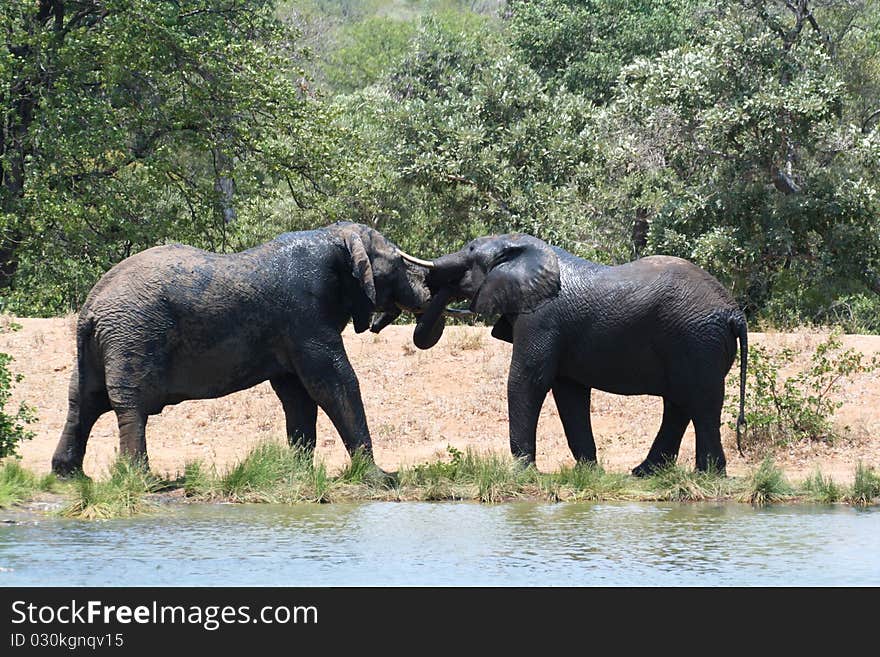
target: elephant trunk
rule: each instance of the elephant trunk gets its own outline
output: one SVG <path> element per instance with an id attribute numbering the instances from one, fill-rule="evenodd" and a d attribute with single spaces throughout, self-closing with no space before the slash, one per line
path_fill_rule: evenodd
<path id="1" fill-rule="evenodd" d="M 428 349 L 434 346 L 439 340 L 445 328 L 446 305 L 454 298 L 460 296 L 458 284 L 466 272 L 468 264 L 463 254 L 460 252 L 440 257 L 432 262 L 432 266 L 427 275 L 426 282 L 432 294 L 430 302 L 424 312 L 419 316 L 413 336 L 413 342 L 419 349 Z"/>

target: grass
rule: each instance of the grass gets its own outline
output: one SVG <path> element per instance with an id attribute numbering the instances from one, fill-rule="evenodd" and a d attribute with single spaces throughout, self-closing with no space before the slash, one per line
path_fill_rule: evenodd
<path id="1" fill-rule="evenodd" d="M 573 466 L 563 466 L 558 472 L 545 475 L 541 475 L 541 486 L 552 501 L 598 501 L 620 499 L 626 495 L 627 486 L 633 479 L 627 475 L 606 473 L 600 465 L 588 463 L 578 463 Z"/>
<path id="2" fill-rule="evenodd" d="M 724 477 L 712 472 L 696 472 L 674 464 L 658 469 L 651 477 L 635 478 L 627 474 L 606 472 L 600 465 L 580 463 L 545 474 L 506 453 L 485 453 L 448 447 L 445 459 L 401 468 L 397 473 L 383 473 L 367 455 L 357 451 L 344 469 L 333 475 L 311 452 L 279 442 L 266 442 L 258 445 L 241 460 L 222 472 L 197 460 L 186 464 L 183 475 L 170 482 L 125 459 L 117 460 L 100 481 L 81 477 L 60 489 L 69 499 L 61 511 L 62 516 L 89 519 L 124 518 L 156 509 L 154 493 L 171 488 L 181 489 L 186 499 L 196 502 L 220 500 L 247 503 L 315 503 L 366 500 L 407 501 L 472 501 L 492 504 L 517 499 L 556 501 L 654 501 L 697 502 L 706 500 L 746 502 L 758 506 L 782 502 L 804 501 L 826 503 L 844 502 L 860 506 L 874 504 L 880 496 L 880 474 L 859 463 L 852 487 L 843 487 L 817 471 L 799 486 L 793 487 L 768 457 L 747 478 Z M 0 466 L 0 507 L 31 499 L 41 490 L 58 491 L 54 476 L 38 477 L 11 460 Z"/>
<path id="3" fill-rule="evenodd" d="M 860 462 L 857 466 L 852 489 L 846 497 L 846 501 L 851 504 L 858 506 L 866 506 L 872 503 L 874 499 L 880 496 L 880 476 L 871 468 L 867 468 Z"/>
<path id="4" fill-rule="evenodd" d="M 451 462 L 438 462 L 403 468 L 397 473 L 398 494 L 401 499 L 436 500 L 475 500 L 488 503 L 493 503 L 524 496 L 528 490 L 538 489 L 538 474 L 535 468 L 526 466 L 520 461 L 507 454 L 483 453 L 470 449 L 464 452 L 448 446 L 447 452 L 451 457 Z"/>
<path id="5" fill-rule="evenodd" d="M 0 508 L 5 508 L 33 498 L 39 492 L 51 492 L 55 489 L 57 482 L 55 476 L 50 474 L 40 477 L 23 468 L 17 460 L 9 459 L 2 463 L 0 467 Z"/>
<path id="6" fill-rule="evenodd" d="M 149 511 L 156 506 L 147 496 L 163 487 L 165 482 L 145 468 L 140 462 L 121 457 L 109 468 L 109 477 L 102 481 L 95 481 L 83 475 L 75 479 L 70 500 L 60 511 L 60 515 L 71 518 L 88 519 L 104 519 L 135 516 Z"/>
<path id="7" fill-rule="evenodd" d="M 687 502 L 715 499 L 721 499 L 730 494 L 731 490 L 731 481 L 714 471 L 702 472 L 688 470 L 674 463 L 670 463 L 658 469 L 646 480 L 649 490 L 655 492 L 657 500 L 664 501 Z"/>
<path id="8" fill-rule="evenodd" d="M 771 457 L 767 457 L 748 479 L 746 492 L 743 499 L 755 506 L 762 506 L 787 500 L 791 497 L 793 490 L 785 479 L 781 470 L 775 466 Z"/>
<path id="9" fill-rule="evenodd" d="M 804 482 L 803 486 L 808 498 L 816 502 L 826 504 L 832 504 L 840 501 L 843 497 L 843 492 L 839 485 L 835 483 L 832 479 L 824 477 L 818 469 Z"/>
<path id="10" fill-rule="evenodd" d="M 214 481 L 197 483 L 204 489 L 210 491 L 209 497 L 220 497 L 235 502 L 257 502 L 286 503 L 330 501 L 330 496 L 335 482 L 331 481 L 323 464 L 314 462 L 313 454 L 300 447 L 292 447 L 274 442 L 265 442 L 256 446 L 245 458 Z M 199 468 L 198 477 L 205 477 L 204 468 Z M 349 472 L 350 477 L 357 476 Z"/>
<path id="11" fill-rule="evenodd" d="M 482 332 L 460 330 L 450 331 L 449 342 L 449 348 L 453 351 L 466 351 L 483 349 L 485 345 L 485 334 Z"/>

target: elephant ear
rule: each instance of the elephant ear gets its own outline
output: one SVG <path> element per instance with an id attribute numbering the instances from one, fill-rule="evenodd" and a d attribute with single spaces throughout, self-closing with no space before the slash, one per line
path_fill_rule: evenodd
<path id="1" fill-rule="evenodd" d="M 348 230 L 343 233 L 345 246 L 350 256 L 351 274 L 358 282 L 363 295 L 355 293 L 350 301 L 351 305 L 351 311 L 354 328 L 357 333 L 362 333 L 370 327 L 370 322 L 376 301 L 376 291 L 372 267 L 361 237 L 354 230 Z"/>
<path id="2" fill-rule="evenodd" d="M 550 247 L 535 238 L 520 236 L 503 244 L 493 258 L 486 276 L 473 299 L 470 308 L 477 313 L 487 315 L 515 315 L 533 311 L 545 301 L 557 295 L 561 287 L 558 259 Z"/>

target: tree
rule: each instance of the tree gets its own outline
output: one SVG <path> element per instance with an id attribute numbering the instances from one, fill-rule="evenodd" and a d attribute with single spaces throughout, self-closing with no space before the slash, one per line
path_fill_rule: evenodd
<path id="1" fill-rule="evenodd" d="M 820 321 L 837 300 L 871 291 L 880 261 L 880 235 L 876 232 L 878 136 L 847 123 L 849 95 L 838 57 L 845 42 L 834 43 L 823 25 L 825 13 L 806 2 L 750 0 L 722 11 L 691 43 L 654 57 L 639 59 L 623 69 L 618 97 L 607 117 L 618 139 L 619 167 L 628 171 L 625 187 L 632 191 L 631 207 L 650 207 L 651 221 L 647 250 L 692 258 L 732 286 L 751 312 L 762 308 L 783 322 Z"/>
<path id="2" fill-rule="evenodd" d="M 527 62 L 552 88 L 559 87 L 581 94 L 598 103 L 605 103 L 613 97 L 619 70 L 638 56 L 649 57 L 684 43 L 694 22 L 696 0 L 546 0 L 538 2 L 530 0 L 510 0 L 509 5 L 509 36 L 523 61 Z"/>
<path id="3" fill-rule="evenodd" d="M 170 0 L 15 0 L 2 5 L 0 24 L 5 37 L 0 53 L 0 276 L 6 306 L 14 310 L 49 313 L 76 307 L 99 274 L 132 252 L 169 240 L 183 240 L 217 249 L 236 247 L 241 235 L 230 223 L 263 211 L 284 180 L 292 193 L 304 198 L 318 186 L 330 137 L 322 131 L 328 120 L 321 105 L 307 94 L 304 73 L 291 65 L 300 60 L 293 47 L 294 35 L 274 17 L 274 0 L 200 0 L 186 4 Z"/>

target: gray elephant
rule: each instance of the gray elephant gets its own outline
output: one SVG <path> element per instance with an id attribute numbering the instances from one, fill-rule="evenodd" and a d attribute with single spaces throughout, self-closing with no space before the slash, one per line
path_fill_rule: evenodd
<path id="1" fill-rule="evenodd" d="M 356 332 L 379 331 L 405 309 L 418 310 L 430 300 L 423 262 L 404 253 L 374 229 L 358 224 L 340 223 L 315 230 L 283 234 L 274 240 L 241 253 L 217 254 L 182 245 L 157 246 L 130 257 L 109 270 L 92 289 L 80 312 L 76 330 L 77 361 L 70 385 L 68 417 L 52 460 L 52 470 L 62 476 L 81 469 L 89 434 L 98 417 L 112 408 L 119 423 L 120 453 L 147 462 L 145 431 L 148 417 L 184 400 L 216 398 L 269 380 L 284 408 L 288 441 L 315 448 L 317 407 L 321 407 L 332 421 L 350 454 L 358 449 L 373 453 L 358 381 L 348 360 L 340 333 L 351 318 Z"/>
<path id="2" fill-rule="evenodd" d="M 720 421 L 724 397 L 724 382 L 736 356 L 738 337 L 742 352 L 740 378 L 740 410 L 737 426 L 737 446 L 744 421 L 743 404 L 747 355 L 747 326 L 744 315 L 718 280 L 690 262 L 676 257 L 654 256 L 617 266 L 605 266 L 589 262 L 528 235 L 514 234 L 475 239 L 462 250 L 435 260 L 427 281 L 434 297 L 415 327 L 414 341 L 421 349 L 435 345 L 443 332 L 445 304 L 454 299 L 469 299 L 472 312 L 498 317 L 491 335 L 514 344 L 507 387 L 511 452 L 533 463 L 536 455 L 536 425 L 546 393 L 552 390 L 571 452 L 578 461 L 596 461 L 596 449 L 590 422 L 590 391 L 594 388 L 617 394 L 661 396 L 664 402 L 662 424 L 645 460 L 632 473 L 641 476 L 676 458 L 686 426 L 693 421 L 696 434 L 696 469 L 725 471 L 726 461 L 720 438 Z"/>

